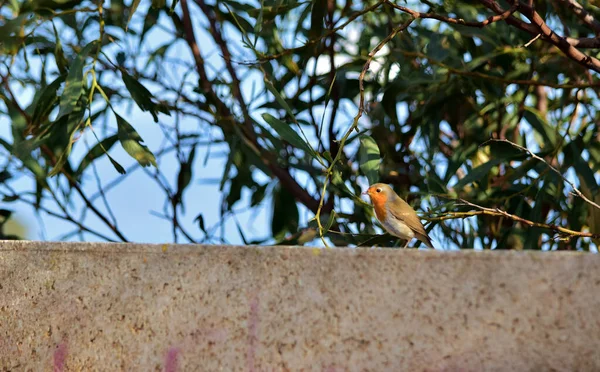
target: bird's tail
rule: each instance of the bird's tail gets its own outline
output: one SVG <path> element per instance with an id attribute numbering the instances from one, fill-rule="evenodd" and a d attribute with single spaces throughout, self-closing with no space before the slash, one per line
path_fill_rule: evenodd
<path id="1" fill-rule="evenodd" d="M 415 236 L 415 237 L 425 244 L 428 248 L 435 249 L 430 238 L 427 234 L 419 234 Z"/>

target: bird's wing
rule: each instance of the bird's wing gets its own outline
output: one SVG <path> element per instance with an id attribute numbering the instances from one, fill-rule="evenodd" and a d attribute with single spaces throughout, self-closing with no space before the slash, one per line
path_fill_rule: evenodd
<path id="1" fill-rule="evenodd" d="M 415 233 L 415 237 L 425 243 L 428 247 L 433 248 L 433 245 L 417 214 L 414 211 L 411 206 L 399 197 L 393 201 L 397 208 L 389 208 L 388 212 L 395 218 L 403 222 Z M 401 208 L 398 207 L 403 207 L 404 210 L 412 211 L 412 213 L 402 213 L 398 212 Z"/>
<path id="2" fill-rule="evenodd" d="M 403 222 L 412 230 L 416 233 L 422 235 L 427 236 L 427 233 L 422 224 L 419 217 L 414 211 L 411 206 L 402 199 L 398 197 L 393 200 L 393 204 L 395 204 L 397 208 L 388 208 L 388 212 L 394 217 L 399 220 Z M 402 209 L 412 212 L 413 213 L 404 213 L 398 212 Z"/>

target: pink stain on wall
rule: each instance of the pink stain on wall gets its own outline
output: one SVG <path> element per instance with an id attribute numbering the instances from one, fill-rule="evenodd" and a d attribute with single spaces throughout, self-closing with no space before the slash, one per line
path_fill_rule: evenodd
<path id="1" fill-rule="evenodd" d="M 250 372 L 255 372 L 255 357 L 256 351 L 257 331 L 259 320 L 259 303 L 258 294 L 255 294 L 250 301 L 250 311 L 248 321 L 248 338 L 247 361 L 247 365 Z"/>
<path id="2" fill-rule="evenodd" d="M 67 346 L 65 342 L 63 342 L 58 345 L 57 346 L 55 352 L 54 350 L 53 359 L 53 371 L 56 372 L 62 372 L 64 371 L 67 354 Z"/>
<path id="3" fill-rule="evenodd" d="M 176 372 L 178 368 L 178 360 L 179 354 L 180 352 L 178 348 L 172 347 L 168 350 L 165 359 L 164 372 Z"/>

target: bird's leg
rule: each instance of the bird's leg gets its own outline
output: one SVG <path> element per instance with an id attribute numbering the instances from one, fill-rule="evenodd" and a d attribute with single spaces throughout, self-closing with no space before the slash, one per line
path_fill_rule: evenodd
<path id="1" fill-rule="evenodd" d="M 404 245 L 403 249 L 406 249 L 408 247 L 410 240 L 406 240 L 406 244 Z"/>

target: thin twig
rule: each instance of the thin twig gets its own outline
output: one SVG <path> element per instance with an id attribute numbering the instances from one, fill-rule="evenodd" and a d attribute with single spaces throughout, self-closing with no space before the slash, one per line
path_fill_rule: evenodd
<path id="1" fill-rule="evenodd" d="M 323 208 L 326 191 L 328 185 L 334 168 L 337 162 L 341 157 L 345 143 L 353 131 L 358 129 L 358 123 L 365 110 L 364 83 L 364 79 L 367 71 L 376 54 L 391 40 L 400 32 L 408 28 L 415 18 L 411 18 L 406 22 L 398 27 L 394 28 L 390 34 L 385 38 L 370 52 L 359 76 L 359 83 L 360 99 L 359 101 L 358 112 L 354 118 L 352 123 L 340 141 L 338 151 L 335 157 L 327 169 L 326 172 L 318 208 L 315 215 L 315 219 L 319 228 L 319 235 L 323 243 L 328 246 L 324 238 L 324 232 L 325 230 L 320 221 L 320 216 Z"/>
<path id="2" fill-rule="evenodd" d="M 525 44 L 524 43 L 523 48 L 527 48 L 534 42 L 539 39 L 542 35 L 543 34 L 539 33 L 533 38 Z"/>
<path id="3" fill-rule="evenodd" d="M 345 22 L 338 26 L 326 32 L 321 36 L 317 38 L 313 39 L 307 40 L 305 44 L 299 47 L 287 49 L 277 54 L 272 55 L 264 56 L 258 61 L 247 63 L 248 64 L 265 63 L 269 61 L 278 59 L 284 56 L 294 53 L 300 52 L 309 47 L 334 34 L 343 29 L 350 24 L 355 20 L 361 16 L 366 14 L 376 9 L 389 0 L 379 0 L 378 2 L 368 7 L 349 16 Z"/>
<path id="4" fill-rule="evenodd" d="M 439 66 L 448 70 L 449 73 L 464 76 L 479 78 L 506 84 L 511 84 L 526 85 L 547 87 L 557 89 L 576 89 L 595 88 L 600 87 L 600 82 L 590 84 L 572 83 L 562 84 L 539 80 L 509 79 L 498 76 L 491 75 L 473 71 L 467 71 L 454 68 L 432 58 L 421 52 L 401 50 L 401 49 L 397 51 L 401 53 L 405 56 L 421 58 L 426 58 L 433 65 Z"/>
<path id="5" fill-rule="evenodd" d="M 241 132 L 231 111 L 214 91 L 212 81 L 208 79 L 203 58 L 194 34 L 187 0 L 181 0 L 185 38 L 192 52 L 200 79 L 199 83 L 207 99 L 217 107 L 217 114 L 222 118 L 218 122 L 225 134 L 229 131 L 230 135 L 241 134 L 243 142 L 257 154 L 281 184 L 293 194 L 295 198 L 313 212 L 317 211 L 319 204 L 305 189 L 300 186 L 287 169 L 279 166 L 273 155 L 263 149 L 258 142 L 254 133 L 247 125 L 243 125 Z M 224 127 L 229 123 L 230 127 Z"/>
<path id="6" fill-rule="evenodd" d="M 573 0 L 558 0 L 567 6 L 572 9 L 576 16 L 582 20 L 585 24 L 593 30 L 596 35 L 600 35 L 600 22 L 595 19 L 593 15 L 586 11 L 577 1 Z"/>
<path id="7" fill-rule="evenodd" d="M 568 184 L 570 185 L 574 193 L 588 203 L 599 209 L 600 209 L 600 205 L 597 204 L 588 198 L 575 187 L 575 185 L 564 176 L 560 171 L 550 164 L 545 160 L 528 149 L 524 147 L 510 141 L 506 139 L 491 139 L 481 144 L 483 146 L 490 142 L 502 142 L 507 143 L 516 148 L 528 154 L 535 159 L 543 163 L 547 166 L 562 179 Z"/>
<path id="8" fill-rule="evenodd" d="M 386 2 L 386 3 L 396 9 L 409 14 L 414 18 L 429 19 L 434 19 L 448 23 L 457 24 L 472 27 L 482 28 L 492 23 L 504 20 L 513 14 L 518 8 L 519 4 L 519 0 L 512 0 L 513 3 L 509 9 L 498 15 L 488 17 L 486 20 L 480 22 L 470 21 L 466 21 L 463 19 L 448 17 L 433 13 L 422 13 L 394 3 L 388 0 Z"/>
<path id="9" fill-rule="evenodd" d="M 570 38 L 561 37 L 552 30 L 547 25 L 538 13 L 531 7 L 524 3 L 520 3 L 518 9 L 521 14 L 530 20 L 530 25 L 511 15 L 505 19 L 507 23 L 516 27 L 533 35 L 542 34 L 542 39 L 547 42 L 555 46 L 559 49 L 569 58 L 588 68 L 600 73 L 600 60 L 585 54 L 576 48 Z M 484 5 L 498 14 L 504 14 L 505 10 L 494 0 L 478 0 Z"/>
<path id="10" fill-rule="evenodd" d="M 63 208 L 63 214 L 62 215 L 46 208 L 40 204 L 39 206 L 35 201 L 29 200 L 20 195 L 14 190 L 7 185 L 5 185 L 11 192 L 13 194 L 8 197 L 15 198 L 20 201 L 32 206 L 38 210 L 42 211 L 51 216 L 64 220 L 68 221 L 72 223 L 77 226 L 81 230 L 87 232 L 93 235 L 109 242 L 115 242 L 115 240 L 109 237 L 91 229 L 87 227 L 78 221 L 69 214 Z"/>
<path id="11" fill-rule="evenodd" d="M 479 215 L 486 215 L 504 217 L 508 218 L 514 221 L 519 222 L 531 227 L 542 228 L 555 231 L 562 234 L 575 237 L 587 237 L 595 239 L 600 238 L 600 234 L 572 230 L 557 225 L 534 222 L 499 209 L 497 208 L 487 208 L 462 199 L 458 199 L 459 203 L 479 209 L 478 211 L 460 212 L 447 212 L 440 216 L 438 216 L 427 218 L 428 221 L 441 221 L 455 219 L 463 219 Z"/>
<path id="12" fill-rule="evenodd" d="M 70 185 L 74 188 L 81 198 L 85 204 L 88 209 L 89 209 L 112 230 L 115 235 L 119 237 L 123 242 L 128 242 L 128 240 L 123 234 L 112 222 L 108 220 L 106 216 L 98 210 L 95 206 L 89 199 L 83 191 L 78 182 L 63 168 L 61 172 L 65 177 L 68 181 Z M 55 165 L 57 161 L 54 154 L 46 145 L 42 145 L 40 148 L 48 157 L 52 165 Z"/>

